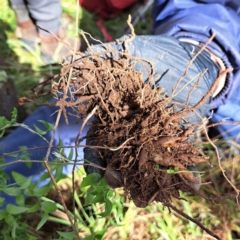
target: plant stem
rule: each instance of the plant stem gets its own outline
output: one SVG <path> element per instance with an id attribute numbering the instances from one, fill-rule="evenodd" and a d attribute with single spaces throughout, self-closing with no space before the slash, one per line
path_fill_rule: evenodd
<path id="1" fill-rule="evenodd" d="M 74 192 L 74 198 L 76 202 L 80 208 L 81 211 L 83 215 L 91 226 L 95 225 L 94 224 L 94 221 L 92 221 L 86 212 L 82 205 L 81 201 L 80 201 L 78 196 L 76 192 Z"/>

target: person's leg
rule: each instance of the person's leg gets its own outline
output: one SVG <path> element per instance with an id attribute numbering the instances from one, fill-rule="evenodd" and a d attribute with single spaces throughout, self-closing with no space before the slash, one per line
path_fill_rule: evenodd
<path id="1" fill-rule="evenodd" d="M 45 63 L 60 62 L 67 57 L 74 53 L 63 43 L 59 43 L 57 39 L 51 34 L 47 32 L 48 31 L 50 32 L 56 35 L 64 42 L 71 46 L 74 46 L 74 40 L 70 37 L 65 34 L 61 34 L 62 32 L 61 21 L 61 16 L 62 12 L 60 0 L 43 0 L 39 1 L 33 0 L 11 0 L 12 7 L 14 10 L 17 16 L 18 25 L 20 29 L 18 36 L 20 38 L 25 42 L 32 47 L 37 43 L 41 42 L 41 46 L 42 58 Z M 38 34 L 37 33 L 35 24 L 36 25 L 42 28 L 38 28 Z M 25 33 L 25 29 L 27 29 L 27 33 Z M 42 30 L 42 29 L 46 29 L 47 31 Z M 31 19 L 35 22 L 33 23 Z M 26 34 L 29 32 L 31 34 Z M 39 32 L 39 39 L 37 34 L 38 35 Z M 78 44 L 79 47 L 79 41 Z"/>
<path id="2" fill-rule="evenodd" d="M 17 21 L 21 22 L 25 22 L 29 20 L 30 20 L 29 12 L 25 3 L 24 0 L 10 0 L 11 4 L 11 6 L 15 12 L 17 17 Z"/>
<path id="3" fill-rule="evenodd" d="M 36 27 L 31 18 L 29 12 L 27 5 L 26 5 L 24 0 L 10 0 L 12 9 L 15 11 L 17 23 L 17 29 L 16 34 L 17 32 L 17 37 L 19 38 L 29 46 L 33 49 L 34 49 L 39 42 L 38 32 L 37 31 Z"/>
<path id="4" fill-rule="evenodd" d="M 41 48 L 43 56 L 44 61 L 49 62 L 51 62 L 55 52 L 58 46 L 58 42 L 57 40 L 54 36 L 47 32 L 48 31 L 56 35 L 59 36 L 61 24 L 61 15 L 62 13 L 61 4 L 60 0 L 43 0 L 39 1 L 33 0 L 27 0 L 28 9 L 31 16 L 36 22 L 37 27 L 38 26 L 42 28 L 38 28 L 40 40 L 41 40 Z M 68 55 L 70 54 L 69 51 L 65 54 Z"/>
<path id="5" fill-rule="evenodd" d="M 39 1 L 33 0 L 28 0 L 27 3 L 27 8 L 28 6 L 30 16 L 36 21 L 36 25 L 40 26 L 40 27 L 49 31 L 55 34 L 58 34 L 60 29 L 61 23 L 61 15 L 62 13 L 61 4 L 60 0 L 43 0 Z M 45 31 L 39 29 L 39 32 L 41 36 L 43 36 L 47 37 L 47 36 L 51 37 L 51 35 Z"/>

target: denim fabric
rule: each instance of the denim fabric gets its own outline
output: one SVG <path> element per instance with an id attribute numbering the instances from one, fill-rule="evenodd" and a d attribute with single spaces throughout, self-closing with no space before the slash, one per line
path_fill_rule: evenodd
<path id="1" fill-rule="evenodd" d="M 229 79 L 227 89 L 213 101 L 213 107 L 215 108 L 225 103 L 231 95 L 234 88 L 240 84 L 239 74 L 240 58 L 240 19 L 239 17 L 240 1 L 236 0 L 218 0 L 204 1 L 190 0 L 186 1 L 178 0 L 171 0 L 167 1 L 161 0 L 155 0 L 153 10 L 154 25 L 153 30 L 155 34 L 168 34 L 177 38 L 186 38 L 204 43 L 214 32 L 216 35 L 213 42 L 209 44 L 209 48 L 215 48 L 215 54 L 222 58 L 227 67 L 232 66 L 234 69 L 233 73 Z M 216 45 L 219 47 L 216 49 Z"/>
<path id="2" fill-rule="evenodd" d="M 216 36 L 212 42 L 207 46 L 214 54 L 222 59 L 226 67 L 232 67 L 234 68 L 233 72 L 228 74 L 226 83 L 224 88 L 220 94 L 214 98 L 210 105 L 210 108 L 215 110 L 211 121 L 215 123 L 224 119 L 229 123 L 215 128 L 222 135 L 225 140 L 231 139 L 239 143 L 240 143 L 239 134 L 240 129 L 239 125 L 234 125 L 228 124 L 240 120 L 240 34 L 240 0 L 190 0 L 186 1 L 178 0 L 171 0 L 167 1 L 163 0 L 155 0 L 153 10 L 154 25 L 153 30 L 154 34 L 167 34 L 178 39 L 188 39 L 197 41 L 202 44 L 206 43 L 207 39 L 215 32 Z"/>
<path id="3" fill-rule="evenodd" d="M 159 87 L 164 88 L 167 95 L 169 96 L 172 94 L 172 90 L 181 76 L 183 76 L 190 61 L 199 50 L 199 47 L 191 44 L 182 42 L 168 35 L 153 35 L 151 36 L 136 36 L 133 41 L 129 42 L 126 47 L 131 55 L 139 58 L 146 59 L 152 62 L 154 68 L 155 76 L 154 74 L 155 84 Z M 197 82 L 200 75 L 205 69 L 209 69 L 202 78 L 198 86 L 194 90 L 191 95 L 188 107 L 195 106 L 209 90 L 219 73 L 219 66 L 212 61 L 208 52 L 203 51 L 193 62 L 189 68 L 188 73 L 179 84 L 175 92 L 177 93 L 173 100 L 181 103 L 185 103 L 189 92 L 192 88 L 193 84 Z M 105 48 L 101 45 L 96 45 L 92 47 L 93 51 L 100 52 L 111 47 L 121 52 L 125 50 L 125 46 L 124 41 L 130 36 L 124 36 L 113 43 L 105 44 Z M 210 98 L 196 111 L 203 117 L 205 117 L 210 108 Z M 142 72 L 145 83 L 148 78 L 148 73 L 145 67 L 137 62 L 135 64 L 135 70 Z M 198 123 L 202 120 L 193 113 L 188 118 L 189 123 Z M 90 54 L 91 52 L 87 50 L 86 54 Z"/>

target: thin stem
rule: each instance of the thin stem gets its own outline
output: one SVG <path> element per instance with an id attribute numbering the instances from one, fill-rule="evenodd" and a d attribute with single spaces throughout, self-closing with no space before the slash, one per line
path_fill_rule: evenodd
<path id="1" fill-rule="evenodd" d="M 74 192 L 74 198 L 80 209 L 83 215 L 90 225 L 93 226 L 94 224 L 94 223 L 88 215 L 85 210 L 83 206 L 82 205 L 81 201 L 80 201 L 76 192 Z"/>
<path id="2" fill-rule="evenodd" d="M 180 77 L 180 78 L 177 82 L 173 89 L 172 94 L 172 99 L 175 95 L 176 96 L 175 92 L 180 82 L 187 76 L 188 72 L 189 69 L 192 64 L 195 60 L 206 48 L 211 41 L 212 41 L 216 34 L 214 33 L 202 47 L 194 56 L 190 61 L 188 64 L 182 77 Z"/>
<path id="3" fill-rule="evenodd" d="M 221 164 L 221 160 L 217 146 L 213 143 L 213 141 L 209 138 L 207 130 L 205 125 L 203 123 L 203 129 L 205 133 L 205 135 L 207 139 L 214 149 L 215 150 L 218 162 L 218 165 L 224 177 L 227 181 L 230 184 L 237 194 L 236 197 L 237 205 L 238 203 L 238 199 L 240 191 L 240 190 L 236 188 L 236 187 L 229 179 L 225 173 L 225 171 L 222 166 Z M 196 110 L 195 112 L 202 120 L 203 122 L 203 120 L 200 115 Z"/>
<path id="4" fill-rule="evenodd" d="M 67 214 L 69 221 L 70 222 L 74 232 L 75 232 L 76 236 L 76 239 L 79 240 L 80 240 L 79 234 L 78 233 L 73 222 L 71 217 L 70 216 L 66 205 L 60 190 L 57 184 L 53 175 L 52 174 L 47 161 L 44 161 L 44 163 L 46 167 L 52 181 L 59 197 L 60 197 L 61 202 L 64 208 L 66 214 Z"/>
<path id="5" fill-rule="evenodd" d="M 48 219 L 50 221 L 54 221 L 52 222 L 58 223 L 69 226 L 71 226 L 71 223 L 67 220 L 62 219 L 57 217 L 49 216 Z"/>
<path id="6" fill-rule="evenodd" d="M 219 240 L 221 240 L 218 236 L 204 226 L 198 221 L 191 217 L 187 215 L 175 207 L 171 204 L 169 203 L 165 203 L 164 206 L 166 206 L 170 208 L 179 214 L 183 217 L 199 226 L 199 227 L 205 231 L 210 235 Z"/>
<path id="7" fill-rule="evenodd" d="M 57 148 L 55 149 L 74 148 L 80 148 L 80 147 L 84 148 L 86 147 L 94 149 L 117 149 L 114 147 L 107 147 L 101 146 L 85 145 L 79 145 L 75 146 L 52 146 L 52 149 Z M 30 148 L 19 150 L 13 151 L 9 153 L 5 153 L 0 156 L 0 159 L 8 156 L 14 154 L 22 152 L 35 150 L 44 149 L 48 148 L 50 146 L 43 146 L 39 147 L 36 147 Z M 130 146 L 123 146 L 120 148 L 123 148 L 130 149 L 134 147 Z M 31 161 L 35 161 L 42 162 L 41 160 L 29 160 Z M 1 166 L 5 166 L 4 164 L 2 165 L 0 165 Z M 238 124 L 237 122 L 236 124 Z"/>

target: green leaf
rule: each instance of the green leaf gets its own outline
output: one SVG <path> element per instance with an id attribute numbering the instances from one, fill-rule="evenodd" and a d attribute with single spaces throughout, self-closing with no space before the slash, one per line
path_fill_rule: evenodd
<path id="1" fill-rule="evenodd" d="M 5 200 L 5 198 L 1 197 L 0 198 L 0 206 L 2 206 L 4 204 Z"/>
<path id="2" fill-rule="evenodd" d="M 0 169 L 0 187 L 2 188 L 6 187 L 6 185 L 7 181 L 11 178 L 10 177 L 9 175 L 5 173 L 3 169 Z"/>
<path id="3" fill-rule="evenodd" d="M 19 149 L 22 151 L 27 151 L 28 150 L 27 146 L 19 146 Z"/>
<path id="4" fill-rule="evenodd" d="M 63 167 L 65 166 L 61 165 L 57 165 L 56 168 L 56 172 L 54 176 L 56 181 L 58 181 L 64 178 L 62 177 L 65 176 L 62 172 L 63 172 Z"/>
<path id="5" fill-rule="evenodd" d="M 63 142 L 62 139 L 59 138 L 59 142 L 58 146 L 61 146 L 59 147 L 63 146 Z"/>
<path id="6" fill-rule="evenodd" d="M 175 165 L 174 170 L 175 172 L 179 172 L 179 167 L 176 167 Z"/>
<path id="7" fill-rule="evenodd" d="M 159 164 L 155 164 L 157 165 L 154 165 L 154 170 L 158 171 L 160 168 Z"/>
<path id="8" fill-rule="evenodd" d="M 27 234 L 27 239 L 30 240 L 37 240 L 40 239 L 36 237 L 31 235 Z"/>
<path id="9" fill-rule="evenodd" d="M 23 183 L 26 181 L 26 177 L 21 174 L 14 171 L 12 171 L 12 175 L 17 184 L 21 185 Z"/>
<path id="10" fill-rule="evenodd" d="M 34 189 L 36 188 L 36 184 L 31 182 L 28 188 L 24 189 L 23 193 L 24 191 L 24 195 L 29 196 L 37 196 L 35 195 L 34 194 Z"/>
<path id="11" fill-rule="evenodd" d="M 15 225 L 16 221 L 12 214 L 7 214 L 5 218 L 5 221 L 8 225 L 13 227 Z"/>
<path id="12" fill-rule="evenodd" d="M 90 194 L 87 194 L 87 195 L 85 199 L 84 206 L 95 203 L 99 202 L 100 203 L 106 202 L 105 201 L 105 199 L 103 194 L 94 195 Z"/>
<path id="13" fill-rule="evenodd" d="M 54 125 L 43 120 L 37 120 L 40 122 L 46 127 L 48 131 L 50 131 L 54 129 Z"/>
<path id="14" fill-rule="evenodd" d="M 68 157 L 69 160 L 72 160 L 73 156 L 73 149 L 71 149 Z"/>
<path id="15" fill-rule="evenodd" d="M 88 194 L 87 195 L 84 201 L 84 206 L 91 204 L 95 196 L 96 195 Z"/>
<path id="16" fill-rule="evenodd" d="M 32 177 L 28 178 L 27 178 L 21 174 L 13 171 L 12 174 L 13 177 L 17 184 L 20 185 L 20 189 L 24 189 L 28 188 L 31 183 L 32 179 Z"/>
<path id="17" fill-rule="evenodd" d="M 8 77 L 6 71 L 2 70 L 0 70 L 0 82 L 7 82 Z"/>
<path id="18" fill-rule="evenodd" d="M 9 122 L 5 117 L 1 116 L 3 117 L 0 117 L 0 124 L 1 128 L 5 127 L 6 125 L 10 124 L 10 120 Z"/>
<path id="19" fill-rule="evenodd" d="M 108 199 L 106 199 L 105 204 L 105 211 L 103 213 L 99 214 L 100 216 L 105 217 L 109 215 L 110 215 L 110 214 L 112 210 L 112 202 Z"/>
<path id="20" fill-rule="evenodd" d="M 105 228 L 99 231 L 95 232 L 95 239 L 103 239 L 103 237 L 107 230 L 107 228 Z"/>
<path id="21" fill-rule="evenodd" d="M 20 159 L 25 161 L 30 160 L 30 158 L 28 154 L 24 153 L 20 155 Z"/>
<path id="22" fill-rule="evenodd" d="M 41 176 L 38 181 L 41 182 L 46 179 L 50 178 L 49 173 L 48 172 L 44 172 Z"/>
<path id="23" fill-rule="evenodd" d="M 8 156 L 16 158 L 18 158 L 18 153 L 11 153 L 13 154 L 9 154 Z"/>
<path id="24" fill-rule="evenodd" d="M 4 129 L 2 130 L 1 130 L 0 134 L 0 138 L 2 138 L 5 132 L 5 129 Z"/>
<path id="25" fill-rule="evenodd" d="M 6 188 L 2 190 L 7 194 L 11 196 L 19 196 L 17 195 L 21 194 L 21 190 L 18 188 Z"/>
<path id="26" fill-rule="evenodd" d="M 24 160 L 24 162 L 28 168 L 31 168 L 32 164 L 32 161 L 30 161 L 30 157 L 28 155 L 24 154 L 22 154 L 21 156 L 20 154 L 20 159 Z"/>
<path id="27" fill-rule="evenodd" d="M 33 213 L 39 210 L 41 206 L 40 202 L 37 203 L 30 208 L 27 212 L 28 213 Z"/>
<path id="28" fill-rule="evenodd" d="M 96 184 L 100 181 L 101 177 L 101 175 L 97 173 L 92 173 L 88 175 L 87 175 L 83 180 L 81 184 L 81 188 L 85 188 L 84 187 Z"/>
<path id="29" fill-rule="evenodd" d="M 37 132 L 38 133 L 42 135 L 44 135 L 49 131 L 44 130 L 46 131 L 39 129 L 41 128 L 38 128 L 34 123 L 34 127 Z"/>
<path id="30" fill-rule="evenodd" d="M 28 177 L 30 178 L 26 178 L 28 179 L 21 185 L 20 186 L 21 189 L 27 189 L 30 185 L 32 181 L 32 177 Z"/>
<path id="31" fill-rule="evenodd" d="M 97 194 L 99 191 L 95 189 L 95 186 L 89 186 L 91 187 L 87 189 L 87 192 L 88 194 L 97 195 Z"/>
<path id="32" fill-rule="evenodd" d="M 12 112 L 12 118 L 11 122 L 13 123 L 16 122 L 17 118 L 17 112 L 18 114 L 17 108 L 14 107 L 13 111 Z"/>
<path id="33" fill-rule="evenodd" d="M 44 212 L 42 216 L 41 220 L 38 225 L 36 229 L 37 231 L 45 224 L 48 219 L 48 213 L 46 212 Z"/>
<path id="34" fill-rule="evenodd" d="M 63 232 L 57 231 L 58 234 L 65 239 L 71 240 L 75 239 L 75 235 L 76 236 L 74 232 Z"/>
<path id="35" fill-rule="evenodd" d="M 48 212 L 46 213 L 51 213 L 55 211 L 56 211 L 57 208 L 56 203 L 49 201 L 44 202 L 42 203 L 42 207 L 43 211 Z"/>
<path id="36" fill-rule="evenodd" d="M 175 174 L 175 170 L 173 169 L 168 169 L 167 172 L 169 174 Z"/>
<path id="37" fill-rule="evenodd" d="M 5 210 L 0 210 L 0 221 L 4 219 L 6 217 L 7 213 L 7 211 Z"/>
<path id="38" fill-rule="evenodd" d="M 98 193 L 101 192 L 102 193 L 103 192 L 107 193 L 110 189 L 110 187 L 106 185 L 102 181 L 96 185 L 94 185 L 92 186 L 94 190 Z"/>
<path id="39" fill-rule="evenodd" d="M 8 204 L 6 208 L 6 209 L 9 214 L 14 214 L 12 215 L 16 214 L 19 214 L 27 211 L 29 208 L 25 207 L 22 207 L 11 204 Z"/>
<path id="40" fill-rule="evenodd" d="M 0 158 L 0 165 L 5 164 L 6 160 L 5 162 L 5 158 Z M 0 137 L 1 137 L 1 136 L 0 135 Z"/>
<path id="41" fill-rule="evenodd" d="M 34 189 L 33 193 L 34 195 L 39 197 L 44 196 L 47 194 L 51 187 L 52 186 L 47 185 L 40 187 L 36 186 Z"/>
<path id="42" fill-rule="evenodd" d="M 0 187 L 1 185 L 0 192 L 3 188 L 7 188 L 6 183 L 6 179 L 1 176 L 0 177 Z"/>
<path id="43" fill-rule="evenodd" d="M 16 198 L 16 203 L 20 206 L 24 206 L 25 202 L 25 199 L 23 195 L 18 195 Z"/>

